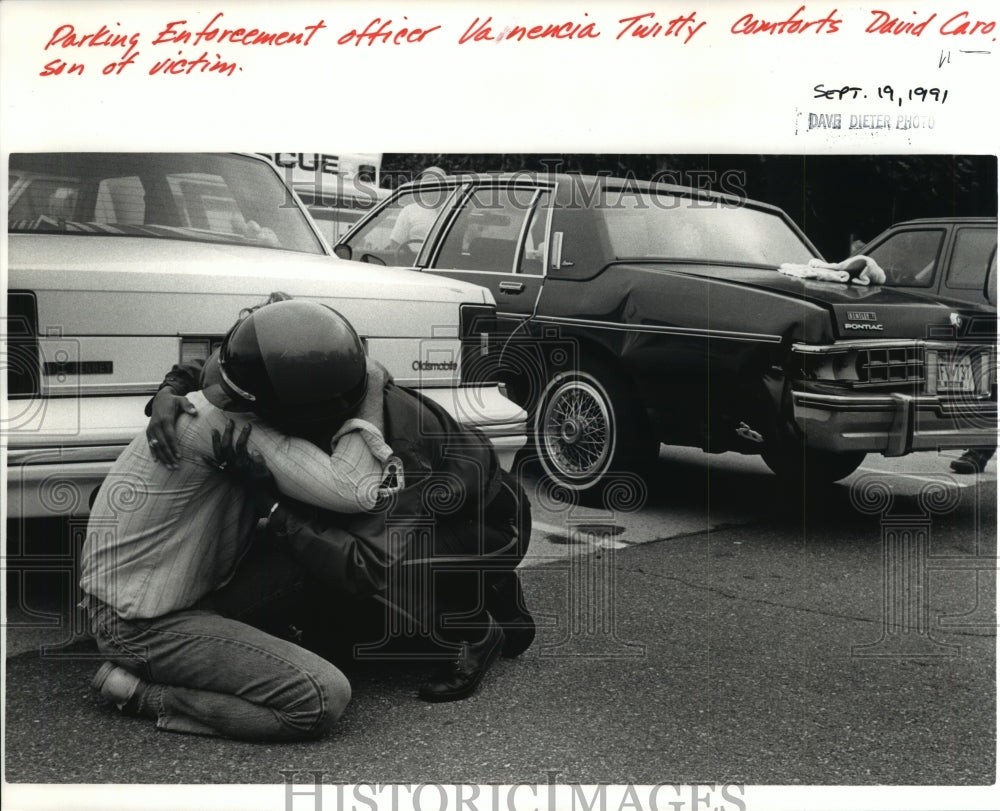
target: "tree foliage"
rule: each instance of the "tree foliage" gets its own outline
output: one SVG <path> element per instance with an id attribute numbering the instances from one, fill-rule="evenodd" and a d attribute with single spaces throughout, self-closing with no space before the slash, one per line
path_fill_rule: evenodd
<path id="1" fill-rule="evenodd" d="M 731 192 L 736 178 L 747 197 L 780 206 L 797 222 L 827 258 L 837 260 L 847 255 L 853 238 L 867 241 L 893 223 L 912 218 L 939 216 L 997 216 L 997 160 L 995 156 L 911 155 L 774 155 L 650 154 L 609 153 L 595 154 L 483 153 L 389 154 L 383 156 L 383 185 L 394 187 L 415 177 L 433 165 L 447 172 L 501 172 L 522 171 L 600 173 L 644 179 L 668 179 L 682 184 Z"/>

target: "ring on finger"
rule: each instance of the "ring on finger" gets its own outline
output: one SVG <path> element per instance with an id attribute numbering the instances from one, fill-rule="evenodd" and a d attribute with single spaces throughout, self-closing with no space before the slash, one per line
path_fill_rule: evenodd
<path id="1" fill-rule="evenodd" d="M 155 447 L 159 444 L 158 440 L 154 438 L 149 440 L 148 444 L 150 448 L 154 448 Z"/>

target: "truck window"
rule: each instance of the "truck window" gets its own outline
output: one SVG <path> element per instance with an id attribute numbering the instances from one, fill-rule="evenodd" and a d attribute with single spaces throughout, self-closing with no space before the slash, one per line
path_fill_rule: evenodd
<path id="1" fill-rule="evenodd" d="M 943 229 L 903 230 L 893 234 L 867 254 L 886 272 L 887 278 L 886 284 L 890 286 L 907 287 L 930 287 L 934 282 L 938 258 L 944 235 Z"/>

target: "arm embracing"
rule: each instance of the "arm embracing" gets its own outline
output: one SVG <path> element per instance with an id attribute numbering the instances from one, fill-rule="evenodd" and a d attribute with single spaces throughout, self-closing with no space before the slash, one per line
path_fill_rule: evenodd
<path id="1" fill-rule="evenodd" d="M 195 360 L 181 364 L 177 364 L 167 373 L 156 394 L 146 405 L 145 413 L 150 419 L 147 425 L 146 434 L 150 451 L 156 460 L 173 469 L 177 467 L 180 457 L 176 431 L 176 421 L 182 412 L 194 415 L 197 411 L 184 395 L 200 388 L 200 376 L 204 361 Z"/>
<path id="2" fill-rule="evenodd" d="M 332 511 L 356 513 L 370 510 L 375 506 L 383 469 L 382 462 L 370 452 L 367 444 L 360 440 L 350 444 L 352 453 L 347 453 L 338 445 L 338 452 L 331 455 L 307 440 L 287 436 L 260 422 L 255 422 L 249 440 L 250 449 L 261 455 L 281 492 L 305 503 Z"/>
<path id="3" fill-rule="evenodd" d="M 379 488 L 392 453 L 383 436 L 383 390 L 390 377 L 387 371 L 375 361 L 367 359 L 368 384 L 366 395 L 353 419 L 349 419 L 332 437 L 329 456 L 310 442 L 281 434 L 262 423 L 256 423 L 251 442 L 258 442 L 258 448 L 281 491 L 301 501 L 330 510 L 353 513 L 370 511 L 375 507 Z"/>

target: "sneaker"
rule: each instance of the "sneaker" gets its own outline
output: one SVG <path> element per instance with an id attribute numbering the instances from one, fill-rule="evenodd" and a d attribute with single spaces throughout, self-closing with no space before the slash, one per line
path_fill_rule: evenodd
<path id="1" fill-rule="evenodd" d="M 482 641 L 474 643 L 462 642 L 458 658 L 435 673 L 429 682 L 421 686 L 419 694 L 422 699 L 429 702 L 442 702 L 460 700 L 472 694 L 478 686 L 487 671 L 500 653 L 504 643 L 504 632 L 498 624 L 491 619 L 487 633 Z"/>
<path id="2" fill-rule="evenodd" d="M 132 715 L 137 715 L 139 706 L 145 687 L 144 682 L 136 676 L 123 668 L 109 661 L 103 664 L 93 678 L 91 684 L 92 689 L 97 690 L 105 700 L 116 705 L 122 712 Z"/>

